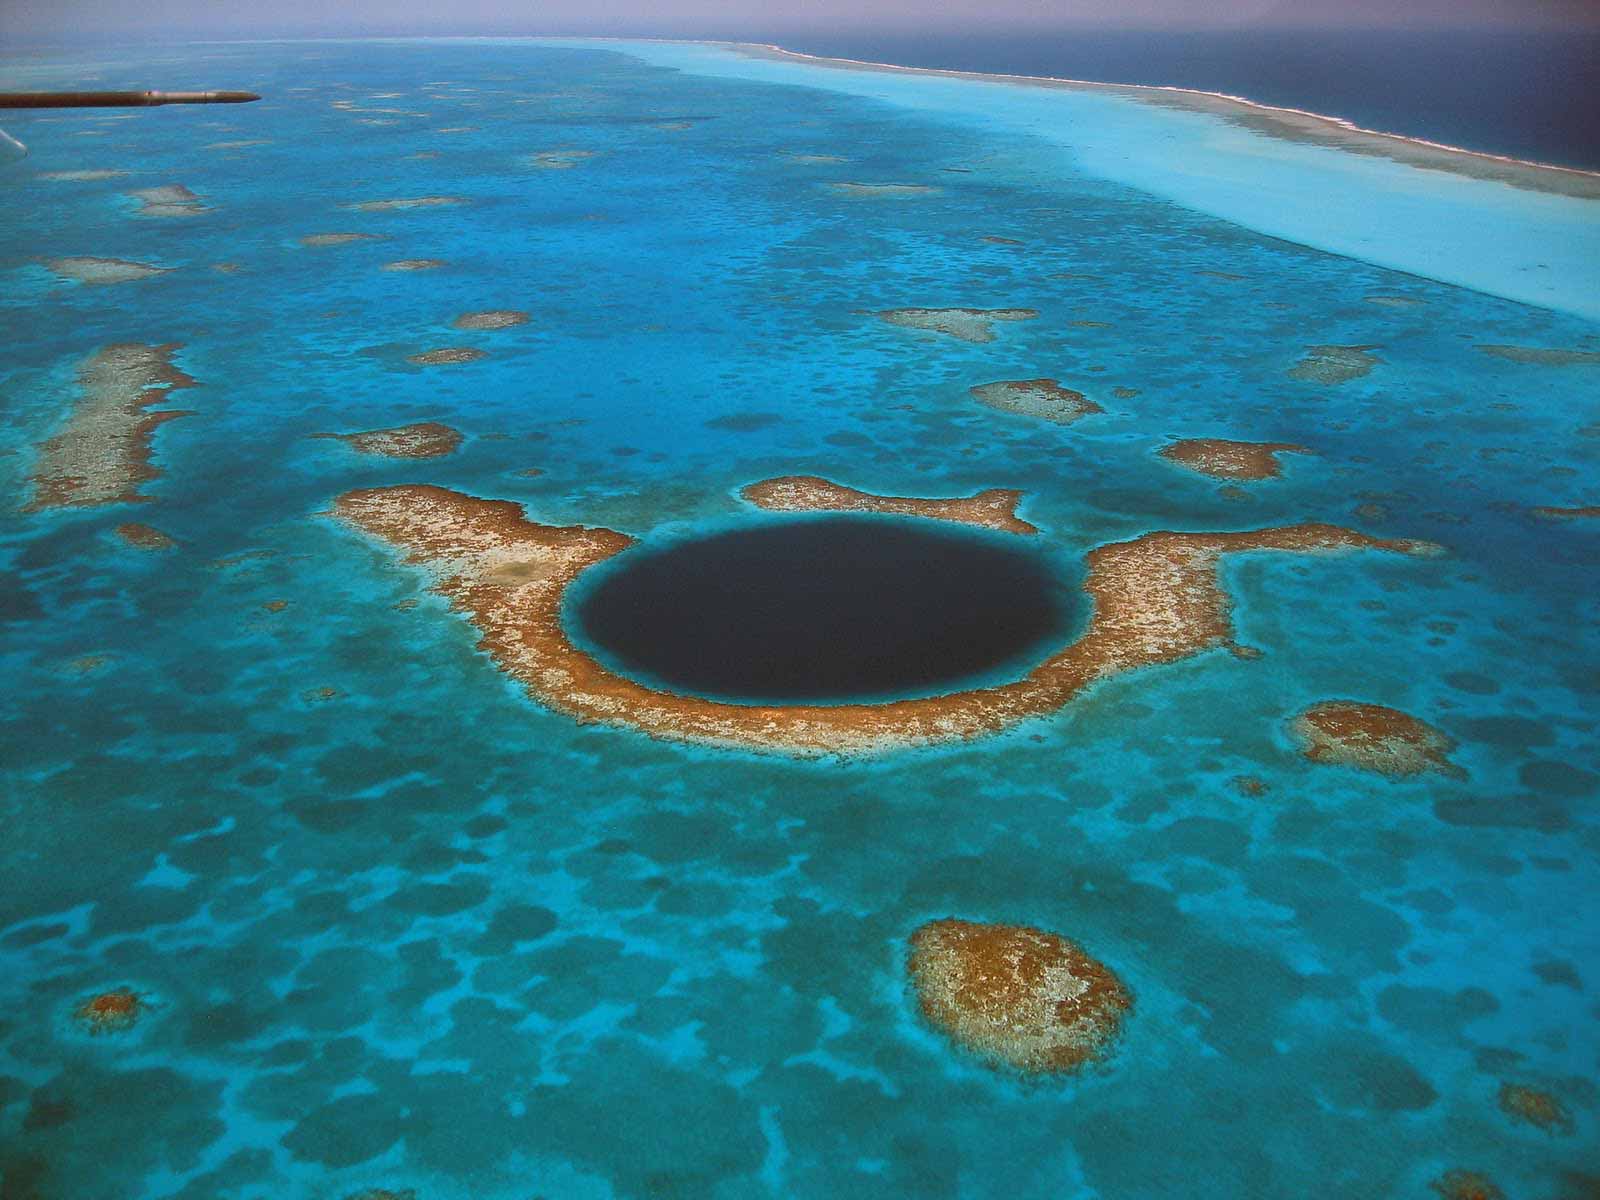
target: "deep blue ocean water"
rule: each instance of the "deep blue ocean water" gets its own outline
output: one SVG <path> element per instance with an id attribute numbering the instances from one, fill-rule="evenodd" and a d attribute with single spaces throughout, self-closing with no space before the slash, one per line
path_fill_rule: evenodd
<path id="1" fill-rule="evenodd" d="M 200 385 L 172 397 L 194 414 L 159 429 L 150 504 L 0 516 L 5 681 L 0 714 L 0 1193 L 11 1199 L 345 1200 L 374 1188 L 427 1200 L 641 1197 L 1419 1197 L 1449 1168 L 1486 1172 L 1512 1197 L 1570 1200 L 1595 1188 L 1600 760 L 1600 527 L 1536 519 L 1528 506 L 1600 504 L 1596 368 L 1506 362 L 1477 343 L 1600 349 L 1595 323 L 1278 241 L 1063 166 L 1051 146 L 829 90 L 674 73 L 616 51 L 419 43 L 202 47 L 7 68 L 33 85 L 248 86 L 269 97 L 250 108 L 40 117 L 11 126 L 33 153 L 0 176 L 2 472 L 20 502 L 38 445 L 60 426 L 82 357 L 119 340 L 169 344 Z M 1446 558 L 1240 556 L 1222 570 L 1248 660 L 1220 650 L 1102 682 L 1057 715 L 969 744 L 860 761 L 806 761 L 669 744 L 547 712 L 498 671 L 419 571 L 322 514 L 346 489 L 418 481 L 523 503 L 536 521 L 607 525 L 651 543 L 761 520 L 736 494 L 752 480 L 811 472 L 882 494 L 950 496 L 1009 486 L 1061 560 L 1154 529 L 1235 530 L 1319 519 L 1446 545 Z M 903 974 L 910 931 L 942 916 L 1029 923 L 1073 937 L 1122 976 L 1136 1002 L 1115 1055 L 1078 1079 L 1024 1081 L 964 1055 L 918 1019 Z M 1392 704 L 1445 730 L 1462 774 L 1395 781 L 1301 758 L 1285 722 L 1315 700 Z M 1314 450 L 1241 497 L 1156 456 L 1174 436 L 1293 442 Z M 979 406 L 972 385 L 1044 375 L 1081 389 L 1107 411 L 1065 428 Z M 422 420 L 459 427 L 463 448 L 428 463 L 366 458 L 317 435 Z M 979 345 L 890 327 L 872 310 L 949 305 L 1040 310 Z M 126 1034 L 86 1037 L 70 1017 L 86 994 L 125 985 L 154 1008 Z M 172 267 L 160 277 L 101 288 L 58 281 L 40 260 L 92 254 Z M 1374 345 L 1373 373 L 1334 387 L 1288 377 L 1311 344 Z M 1499 1110 L 1503 1083 L 1543 1088 L 1571 1114 L 1569 1131 L 1545 1133 Z M 188 185 L 212 211 L 168 220 L 138 217 L 130 187 Z M 858 200 L 825 184 L 858 179 L 936 184 L 914 200 Z M 481 334 L 449 328 L 463 310 L 527 309 L 529 325 Z M 163 555 L 126 547 L 112 529 L 148 521 L 181 543 Z M 478 363 L 418 369 L 405 356 L 452 344 L 487 350 Z M 364 213 L 341 205 L 434 194 L 458 206 Z M 536 169 L 530 154 L 593 150 L 569 169 Z M 301 236 L 344 230 L 378 239 L 308 248 Z M 39 173 L 96 168 L 129 175 L 64 182 Z M 428 273 L 381 269 L 409 257 L 447 260 Z"/>
<path id="2" fill-rule="evenodd" d="M 1600 170 L 1600 33 L 1460 30 L 1435 31 L 1355 30 L 1188 32 L 1044 30 L 1013 34 L 805 34 L 773 38 L 790 49 L 821 55 L 922 67 L 1193 88 L 1344 118 L 1363 127 L 1516 158 Z"/>

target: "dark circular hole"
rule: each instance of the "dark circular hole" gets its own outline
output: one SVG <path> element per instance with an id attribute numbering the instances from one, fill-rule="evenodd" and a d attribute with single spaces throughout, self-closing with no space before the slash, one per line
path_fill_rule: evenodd
<path id="1" fill-rule="evenodd" d="M 861 515 L 781 520 L 656 548 L 632 548 L 598 570 L 572 597 L 567 619 L 576 636 L 615 669 L 675 692 L 750 702 L 838 701 L 947 692 L 953 684 L 1008 669 L 1020 673 L 1069 636 L 1083 596 L 1059 577 L 1038 550 L 1021 539 L 928 522 Z"/>

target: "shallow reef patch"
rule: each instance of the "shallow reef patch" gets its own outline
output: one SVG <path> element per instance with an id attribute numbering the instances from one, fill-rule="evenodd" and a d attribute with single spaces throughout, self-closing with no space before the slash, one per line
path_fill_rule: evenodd
<path id="1" fill-rule="evenodd" d="M 1261 443 L 1206 438 L 1177 440 L 1157 452 L 1163 458 L 1175 464 L 1211 477 L 1235 481 L 1258 481 L 1278 477 L 1281 473 L 1281 465 L 1276 456 L 1281 453 L 1312 454 L 1306 447 L 1289 443 Z"/>
<path id="2" fill-rule="evenodd" d="M 178 344 L 154 345 L 125 343 L 106 346 L 81 362 L 77 378 L 79 395 L 62 430 L 38 446 L 39 466 L 31 477 L 35 495 L 25 511 L 147 500 L 139 491 L 139 485 L 161 474 L 151 463 L 152 436 L 158 425 L 188 414 L 185 410 L 149 410 L 166 402 L 173 390 L 196 386 L 196 381 L 172 363 Z"/>
<path id="3" fill-rule="evenodd" d="M 1290 728 L 1304 756 L 1314 762 L 1357 767 L 1396 778 L 1434 771 L 1458 778 L 1464 773 L 1447 757 L 1455 744 L 1448 736 L 1420 719 L 1393 708 L 1355 701 L 1340 700 L 1317 703 L 1293 718 Z"/>
<path id="4" fill-rule="evenodd" d="M 344 434 L 326 433 L 311 435 L 316 438 L 339 440 L 362 454 L 404 459 L 425 459 L 445 456 L 457 449 L 463 439 L 461 433 L 452 427 L 438 422 L 422 422 L 402 426 Z"/>
<path id="5" fill-rule="evenodd" d="M 198 216 L 211 210 L 195 192 L 180 184 L 171 184 L 131 191 L 127 194 L 141 203 L 138 215 L 144 217 L 171 218 L 176 217 L 181 218 Z"/>
<path id="6" fill-rule="evenodd" d="M 979 402 L 993 409 L 1061 424 L 1071 424 L 1086 416 L 1104 411 L 1102 407 L 1079 392 L 1062 386 L 1052 377 L 1024 380 L 997 381 L 972 387 L 968 390 Z"/>
<path id="7" fill-rule="evenodd" d="M 299 239 L 300 245 L 308 247 L 324 247 L 341 245 L 370 240 L 382 240 L 380 235 L 362 232 L 334 232 L 305 235 Z"/>
<path id="8" fill-rule="evenodd" d="M 463 364 L 479 360 L 487 356 L 487 352 L 481 349 L 468 347 L 445 347 L 422 352 L 408 356 L 406 361 L 422 366 Z"/>
<path id="9" fill-rule="evenodd" d="M 971 343 L 986 343 L 994 341 L 996 336 L 992 325 L 996 322 L 1012 322 L 1036 319 L 1039 315 L 1037 310 L 1027 308 L 985 309 L 963 308 L 903 308 L 879 311 L 873 314 L 883 321 L 896 326 L 943 334 Z"/>
<path id="10" fill-rule="evenodd" d="M 129 522 L 120 524 L 115 529 L 116 535 L 129 545 L 141 549 L 153 551 L 169 550 L 176 547 L 177 543 L 171 536 L 147 524 Z"/>
<path id="11" fill-rule="evenodd" d="M 145 996 L 127 987 L 121 987 L 87 997 L 73 1012 L 74 1019 L 93 1036 L 124 1032 L 137 1024 L 149 1007 Z"/>
<path id="12" fill-rule="evenodd" d="M 59 277 L 90 285 L 108 285 L 145 279 L 167 273 L 172 269 L 128 260 L 88 256 L 70 256 L 46 260 L 46 267 Z"/>
<path id="13" fill-rule="evenodd" d="M 940 190 L 932 185 L 901 183 L 866 183 L 850 181 L 828 183 L 827 187 L 838 193 L 854 198 L 906 198 L 923 196 L 935 193 Z"/>
<path id="14" fill-rule="evenodd" d="M 404 211 L 425 208 L 456 206 L 466 202 L 462 197 L 443 195 L 430 195 L 426 196 L 355 202 L 340 206 L 354 211 L 371 212 Z"/>
<path id="15" fill-rule="evenodd" d="M 1525 364 L 1551 366 L 1593 365 L 1600 364 L 1600 351 L 1557 348 L 1527 347 L 1510 345 L 1486 344 L 1477 346 L 1480 352 L 1509 361 Z"/>
<path id="16" fill-rule="evenodd" d="M 525 324 L 530 320 L 528 312 L 517 310 L 485 310 L 464 313 L 456 317 L 452 323 L 453 328 L 464 330 L 499 330 Z"/>
<path id="17" fill-rule="evenodd" d="M 908 969 L 922 1015 L 955 1042 L 986 1059 L 1029 1073 L 1073 1072 L 1107 1055 L 1133 1002 L 1131 994 L 1115 973 L 1074 943 L 1059 935 L 1023 925 L 984 924 L 949 918 L 923 924 L 911 936 Z"/>
<path id="18" fill-rule="evenodd" d="M 1038 528 L 1014 515 L 1022 493 L 1007 489 L 988 489 L 970 497 L 943 499 L 885 496 L 861 491 L 814 476 L 786 476 L 758 482 L 741 489 L 740 496 L 757 507 L 770 511 L 797 512 L 869 512 L 936 519 L 1016 534 L 1037 534 Z"/>
<path id="19" fill-rule="evenodd" d="M 381 270 L 392 272 L 411 272 L 435 269 L 448 265 L 447 260 L 426 258 L 396 260 L 383 264 Z"/>
<path id="20" fill-rule="evenodd" d="M 1369 352 L 1380 347 L 1374 344 L 1354 345 L 1325 345 L 1309 345 L 1302 360 L 1287 372 L 1289 377 L 1301 381 L 1332 385 L 1338 385 L 1367 375 L 1383 361 Z"/>
<path id="21" fill-rule="evenodd" d="M 1570 1133 L 1573 1128 L 1572 1118 L 1558 1098 L 1548 1092 L 1526 1085 L 1507 1082 L 1503 1084 L 1498 1093 L 1498 1105 L 1504 1113 L 1551 1134 Z"/>

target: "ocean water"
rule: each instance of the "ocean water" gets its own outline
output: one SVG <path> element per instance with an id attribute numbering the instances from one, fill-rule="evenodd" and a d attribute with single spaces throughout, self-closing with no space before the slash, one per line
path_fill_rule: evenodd
<path id="1" fill-rule="evenodd" d="M 825 35 L 774 38 L 791 48 L 820 55 L 924 67 L 1191 88 L 1245 97 L 1263 103 L 1342 117 L 1368 129 L 1399 133 L 1488 153 L 1600 170 L 1600 115 L 1592 100 L 1600 81 L 1600 34 L 1582 31 L 1486 30 L 1245 30 L 1190 32 L 1059 30 L 1012 33 Z"/>
<path id="2" fill-rule="evenodd" d="M 1253 178 L 1308 188 L 1292 155 L 1234 174 L 1241 142 L 1185 139 L 1194 115 L 1070 97 L 1047 125 L 1027 94 L 999 113 L 986 85 L 877 76 L 742 61 L 708 48 L 423 42 L 212 46 L 6 63 L 7 86 L 250 86 L 268 98 L 247 108 L 41 115 L 8 126 L 33 152 L 0 174 L 5 482 L 16 502 L 0 519 L 6 689 L 0 696 L 0 1195 L 341 1200 L 377 1190 L 424 1200 L 643 1197 L 1423 1197 L 1447 1169 L 1482 1171 L 1512 1198 L 1579 1198 L 1596 1188 L 1600 845 L 1600 524 L 1539 519 L 1530 508 L 1600 504 L 1600 367 L 1503 360 L 1482 344 L 1600 350 L 1593 317 L 1518 300 L 1514 270 L 1484 269 L 1475 290 L 1266 233 L 1239 199 Z M 1245 659 L 1219 650 L 1101 682 L 1058 713 L 970 743 L 859 760 L 813 760 L 676 745 L 550 713 L 499 672 L 418 569 L 324 514 L 349 489 L 420 481 L 523 504 L 535 521 L 608 526 L 653 544 L 767 520 L 737 497 L 750 481 L 808 472 L 883 495 L 944 497 L 1010 487 L 1065 573 L 1092 547 L 1159 529 L 1242 530 L 1314 520 L 1444 544 L 1445 557 L 1239 555 L 1222 569 Z M 961 1052 L 918 1017 L 903 970 L 909 933 L 943 916 L 1032 924 L 1073 938 L 1125 980 L 1135 1004 L 1112 1056 L 1072 1079 L 1021 1079 Z M 192 414 L 158 429 L 148 503 L 24 514 L 36 447 L 60 427 L 84 356 L 122 341 L 169 345 L 199 385 L 171 397 Z M 1285 722 L 1325 698 L 1393 705 L 1446 731 L 1461 773 L 1396 780 L 1303 759 Z M 1279 479 L 1230 490 L 1156 456 L 1179 436 L 1299 443 Z M 1045 375 L 1084 392 L 1106 411 L 1060 427 L 978 405 L 972 385 Z M 1106 122 L 1140 163 L 1178 146 L 1224 190 L 1210 214 L 1103 164 Z M 462 448 L 436 461 L 376 459 L 315 436 L 426 420 L 460 429 Z M 890 326 L 869 314 L 908 305 L 1038 309 L 979 345 Z M 87 994 L 127 986 L 153 1005 L 132 1030 L 89 1037 L 71 1017 Z M 62 282 L 42 262 L 76 254 L 154 263 L 170 273 L 106 287 Z M 1372 373 L 1334 386 L 1290 377 L 1310 345 L 1373 346 Z M 1461 202 L 1451 178 L 1383 163 L 1421 223 Z M 1503 1083 L 1556 1096 L 1571 1126 L 1550 1133 L 1500 1111 Z M 140 218 L 127 190 L 180 183 L 211 209 L 192 218 Z M 1537 195 L 1502 200 L 1495 240 L 1529 245 L 1543 235 Z M 485 333 L 449 328 L 461 311 L 526 309 L 528 325 Z M 129 519 L 160 527 L 179 546 L 152 554 L 112 535 Z M 418 368 L 406 356 L 446 345 L 485 349 L 479 362 Z M 1547 264 L 1573 296 L 1594 270 L 1570 247 Z M 461 204 L 373 213 L 342 204 L 446 194 Z M 925 183 L 929 193 L 862 198 L 834 182 Z M 300 237 L 336 231 L 377 238 L 309 248 Z M 449 264 L 415 274 L 380 269 L 416 257 Z M 75 182 L 41 172 L 126 170 Z"/>

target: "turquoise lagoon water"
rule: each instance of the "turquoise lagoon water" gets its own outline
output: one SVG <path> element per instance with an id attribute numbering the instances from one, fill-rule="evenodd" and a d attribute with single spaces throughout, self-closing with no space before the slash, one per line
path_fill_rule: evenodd
<path id="1" fill-rule="evenodd" d="M 708 48 L 418 43 L 221 46 L 9 63 L 10 86 L 236 86 L 268 96 L 248 109 L 62 114 L 11 125 L 34 152 L 3 175 L 5 471 L 3 809 L 0 900 L 0 1195 L 334 1200 L 377 1188 L 426 1200 L 677 1196 L 1423 1197 L 1446 1169 L 1480 1170 L 1514 1198 L 1592 1196 L 1597 1172 L 1598 526 L 1533 518 L 1528 506 L 1600 502 L 1596 368 L 1499 360 L 1477 344 L 1600 349 L 1594 315 L 1526 304 L 1487 271 L 1474 291 L 1271 236 L 1108 169 L 1094 114 L 1119 122 L 1130 159 L 1145 163 L 1198 118 L 1097 99 L 1045 134 L 992 102 L 924 104 L 916 80 L 754 64 Z M 667 539 L 756 519 L 736 490 L 792 472 L 895 495 L 951 496 L 1010 486 L 1069 572 L 1089 547 L 1156 529 L 1246 529 L 1313 519 L 1445 544 L 1446 558 L 1238 556 L 1222 572 L 1251 661 L 1218 651 L 1101 683 L 1058 714 L 971 744 L 844 762 L 674 746 L 549 713 L 498 672 L 416 569 L 321 514 L 348 488 L 423 481 L 523 503 L 532 517 Z M 902 971 L 909 932 L 941 916 L 1029 923 L 1073 937 L 1125 979 L 1136 1003 L 1114 1056 L 1075 1080 L 1020 1080 L 957 1051 L 916 1016 Z M 82 357 L 114 341 L 169 343 L 200 386 L 172 397 L 195 414 L 159 429 L 151 503 L 23 515 L 35 447 L 58 427 Z M 1463 777 L 1386 778 L 1303 760 L 1284 725 L 1305 704 L 1336 697 L 1398 706 L 1452 735 Z M 1155 456 L 1170 437 L 1299 442 L 1315 451 L 1241 496 Z M 969 386 L 1042 375 L 1083 390 L 1107 411 L 1065 428 L 981 408 Z M 316 435 L 433 419 L 465 433 L 459 453 L 425 463 L 366 458 Z M 887 326 L 866 313 L 899 306 L 1036 307 L 978 345 Z M 132 1031 L 87 1037 L 70 1015 L 87 994 L 126 985 L 154 1004 Z M 61 283 L 40 261 L 70 254 L 147 261 L 171 273 L 110 287 Z M 1311 344 L 1375 345 L 1372 374 L 1332 387 L 1287 376 Z M 1549 1091 L 1572 1117 L 1565 1132 L 1515 1122 L 1495 1102 L 1507 1081 Z M 190 186 L 212 210 L 186 219 L 139 218 L 126 190 L 174 183 Z M 1504 244 L 1542 238 L 1535 193 L 1504 194 Z M 481 334 L 449 329 L 458 312 L 524 308 L 529 325 Z M 122 520 L 150 522 L 181 543 L 156 555 L 112 536 Z M 1418 211 L 1452 202 L 1450 179 L 1397 175 Z M 478 363 L 417 369 L 406 355 L 461 344 L 488 351 Z M 426 195 L 461 197 L 457 206 L 361 213 L 341 204 Z M 837 181 L 933 184 L 912 198 L 851 198 Z M 1552 276 L 1595 283 L 1581 246 L 1547 264 Z M 1294 166 L 1275 144 L 1261 168 L 1292 192 Z M 568 169 L 531 168 L 530 154 L 593 150 Z M 369 232 L 383 239 L 304 248 L 301 236 Z M 41 171 L 125 169 L 102 181 L 44 180 Z M 448 260 L 427 273 L 379 269 L 405 257 Z"/>

